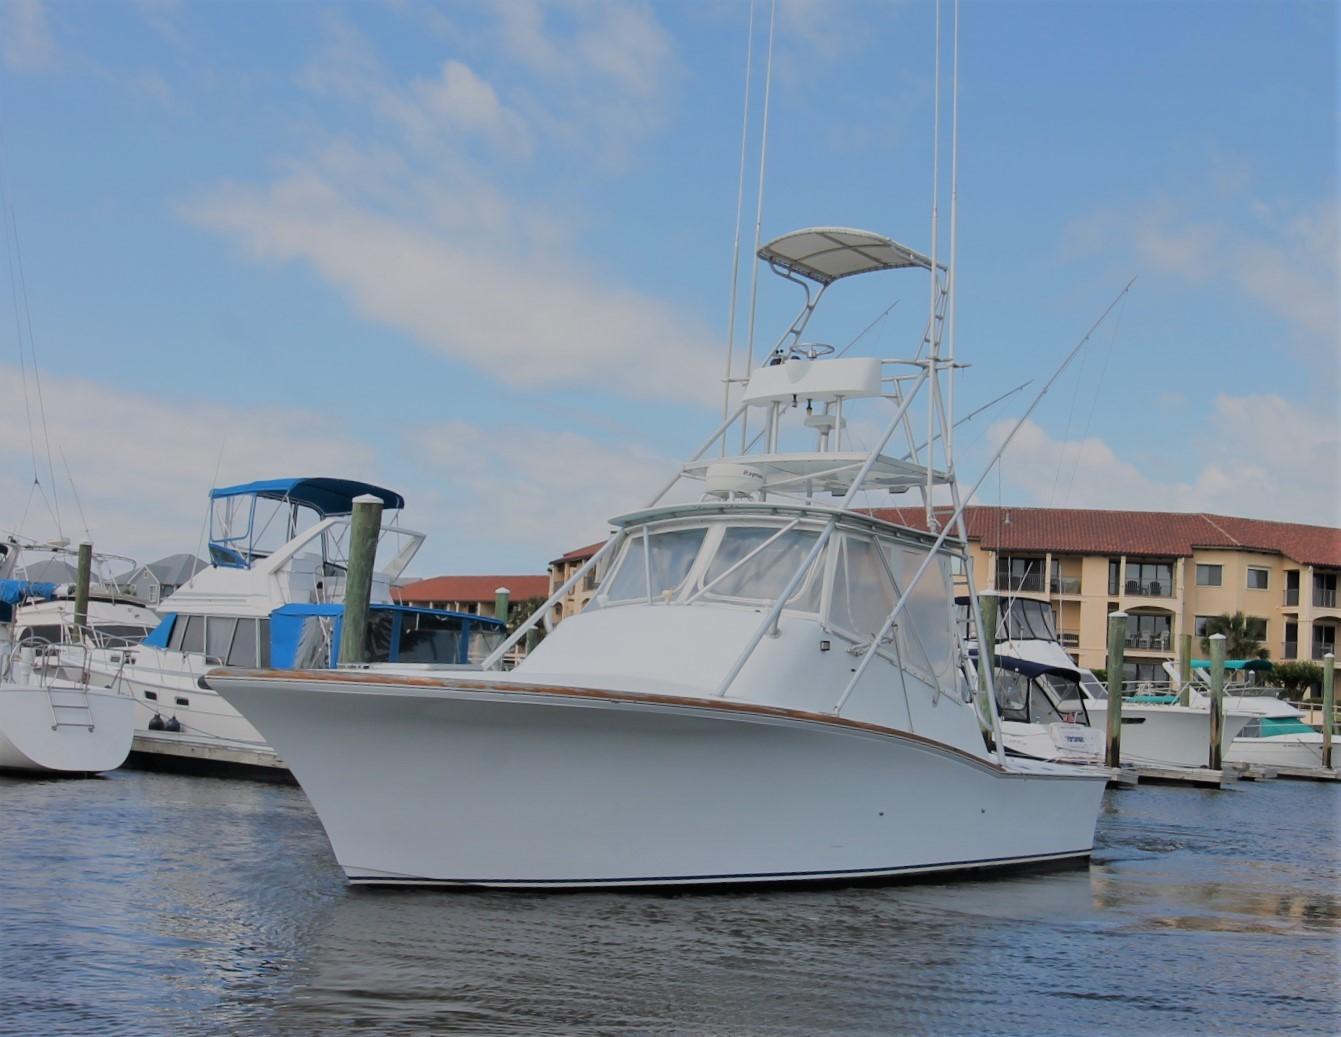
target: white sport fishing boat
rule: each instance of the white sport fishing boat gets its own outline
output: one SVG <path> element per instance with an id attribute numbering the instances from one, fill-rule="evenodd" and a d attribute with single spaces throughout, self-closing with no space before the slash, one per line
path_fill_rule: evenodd
<path id="1" fill-rule="evenodd" d="M 0 543 L 0 770 L 33 773 L 42 775 L 95 773 L 116 768 L 124 762 L 132 744 L 133 704 L 129 698 L 89 684 L 86 668 L 76 665 L 74 675 L 68 675 L 57 649 L 16 622 L 16 612 L 57 593 L 55 585 L 13 578 L 21 546 L 11 539 Z M 80 657 L 86 660 L 93 644 L 89 626 L 84 628 Z"/>
<path id="2" fill-rule="evenodd" d="M 334 666 L 340 641 L 345 587 L 345 552 L 354 498 L 366 493 L 380 499 L 389 514 L 379 537 L 378 562 L 373 575 L 367 657 L 378 668 L 420 669 L 477 665 L 502 638 L 504 624 L 492 618 L 394 604 L 390 590 L 422 544 L 425 535 L 397 525 L 395 513 L 405 505 L 401 494 L 363 482 L 333 478 L 286 478 L 211 489 L 209 564 L 158 605 L 163 618 L 141 643 L 95 650 L 86 662 L 95 682 L 129 695 L 136 705 L 136 762 L 161 766 L 282 768 L 283 763 L 250 722 L 200 680 L 206 672 L 219 666 L 309 668 Z"/>
<path id="3" fill-rule="evenodd" d="M 803 311 L 749 379 L 738 407 L 648 506 L 612 520 L 614 535 L 532 618 L 534 623 L 595 566 L 602 575 L 591 605 L 559 626 L 513 671 L 420 676 L 352 671 L 215 670 L 204 681 L 239 709 L 280 752 L 309 796 L 350 881 L 546 889 L 847 881 L 1087 860 L 1107 775 L 1099 770 L 1006 757 L 989 693 L 980 712 L 971 662 L 957 632 L 951 569 L 967 555 L 961 523 L 953 522 L 936 534 L 886 523 L 857 508 L 861 493 L 902 493 L 959 495 L 944 431 L 952 425 L 944 394 L 955 360 L 940 353 L 939 327 L 948 292 L 937 275 L 928 351 L 904 361 L 832 355 L 832 346 L 802 341 L 802 333 L 826 288 L 841 278 L 900 268 L 945 272 L 926 256 L 868 231 L 817 227 L 779 237 L 759 250 L 759 259 L 807 293 Z M 856 449 L 845 436 L 846 420 L 865 403 L 886 408 L 884 431 L 872 449 Z M 910 406 L 921 400 L 942 444 L 940 460 L 911 440 Z M 666 502 L 683 479 L 699 488 L 693 503 Z M 901 429 L 910 438 L 909 458 L 882 452 Z M 528 628 L 522 627 L 484 662 L 490 672 Z"/>

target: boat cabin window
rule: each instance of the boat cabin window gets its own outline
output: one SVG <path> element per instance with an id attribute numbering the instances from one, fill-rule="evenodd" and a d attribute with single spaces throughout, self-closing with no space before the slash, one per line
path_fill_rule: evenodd
<path id="1" fill-rule="evenodd" d="M 732 526 L 725 529 L 718 547 L 707 569 L 703 582 L 705 596 L 772 602 L 783 592 L 814 546 L 818 533 L 794 528 L 781 533 L 779 527 L 766 526 L 758 527 Z M 819 611 L 819 581 L 813 570 L 806 574 L 788 602 L 789 607 L 807 611 Z"/>
<path id="2" fill-rule="evenodd" d="M 1047 602 L 1021 598 L 1012 598 L 1002 602 L 1000 624 L 1006 640 L 1041 640 L 1058 641 L 1051 607 Z"/>
<path id="3" fill-rule="evenodd" d="M 206 620 L 206 641 L 205 654 L 208 659 L 224 663 L 229 653 L 229 649 L 237 624 L 237 619 L 232 617 L 208 616 Z"/>
<path id="4" fill-rule="evenodd" d="M 667 591 L 675 592 L 679 590 L 690 570 L 706 535 L 706 528 L 674 530 L 631 537 L 617 568 L 605 581 L 600 595 L 608 602 L 634 600 L 661 599 Z"/>
<path id="5" fill-rule="evenodd" d="M 1046 724 L 1058 722 L 1070 722 L 1049 693 L 1039 680 L 1014 671 L 998 670 L 995 676 L 998 704 L 1003 719 L 1023 723 Z M 1073 712 L 1066 716 L 1074 716 Z"/>
<path id="6" fill-rule="evenodd" d="M 507 635 L 507 631 L 503 628 L 472 623 L 470 627 L 467 648 L 467 663 L 474 665 L 480 664 L 502 644 Z"/>
<path id="7" fill-rule="evenodd" d="M 203 653 L 205 645 L 205 617 L 197 615 L 185 616 L 180 615 L 174 624 L 169 644 L 169 649 L 189 653 Z"/>
<path id="8" fill-rule="evenodd" d="M 244 618 L 237 621 L 236 630 L 226 656 L 226 662 L 229 666 L 252 667 L 257 666 L 257 620 Z"/>
<path id="9" fill-rule="evenodd" d="M 30 641 L 49 644 L 57 644 L 63 642 L 63 629 L 61 625 L 55 624 L 20 628 L 16 640 L 17 642 Z"/>
<path id="10" fill-rule="evenodd" d="M 835 565 L 828 620 L 837 626 L 868 640 L 880 630 L 895 604 L 895 594 L 892 579 L 881 552 L 873 541 L 844 535 L 841 540 Z"/>

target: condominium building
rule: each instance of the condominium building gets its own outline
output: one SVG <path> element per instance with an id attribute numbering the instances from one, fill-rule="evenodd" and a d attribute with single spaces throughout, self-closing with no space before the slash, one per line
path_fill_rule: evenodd
<path id="1" fill-rule="evenodd" d="M 1194 652 L 1199 655 L 1207 621 L 1217 616 L 1241 612 L 1251 620 L 1254 632 L 1273 660 L 1318 659 L 1335 650 L 1341 617 L 1337 578 L 1341 572 L 1341 529 L 1207 514 L 970 506 L 965 513 L 975 583 L 980 587 L 1048 600 L 1053 606 L 1061 639 L 1083 667 L 1105 666 L 1108 613 L 1120 610 L 1128 614 L 1125 654 L 1129 679 L 1160 679 L 1163 662 L 1174 659 L 1182 633 L 1194 635 Z M 876 509 L 877 516 L 900 524 L 922 526 L 922 509 Z"/>
<path id="2" fill-rule="evenodd" d="M 549 592 L 551 596 L 603 546 L 603 541 L 570 551 L 549 563 Z M 553 617 L 556 622 L 581 611 L 595 592 L 598 571 L 594 567 L 585 574 L 582 580 L 568 591 L 555 607 Z"/>

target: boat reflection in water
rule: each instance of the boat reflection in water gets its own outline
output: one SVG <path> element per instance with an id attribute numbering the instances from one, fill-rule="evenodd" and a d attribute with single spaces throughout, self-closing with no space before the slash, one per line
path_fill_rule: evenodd
<path id="1" fill-rule="evenodd" d="M 871 492 L 959 497 L 944 443 L 919 453 L 911 428 L 951 428 L 947 388 L 956 360 L 941 353 L 939 317 L 948 301 L 946 272 L 925 256 L 875 232 L 812 227 L 780 237 L 760 249 L 759 260 L 806 292 L 803 309 L 750 377 L 734 411 L 646 508 L 613 519 L 614 535 L 535 616 L 534 623 L 590 568 L 600 566 L 600 585 L 588 609 L 560 625 L 513 672 L 494 672 L 509 644 L 498 647 L 477 673 L 417 676 L 351 671 L 215 670 L 204 680 L 254 724 L 289 764 L 321 818 L 341 865 L 352 882 L 551 888 L 839 881 L 1086 860 L 1106 775 L 1093 769 L 1005 757 L 992 694 L 976 694 L 977 676 L 956 627 L 952 567 L 967 556 L 962 524 L 952 520 L 937 534 L 886 523 L 857 508 L 859 495 Z M 904 360 L 832 355 L 833 347 L 802 338 L 819 298 L 839 279 L 898 269 L 926 270 L 934 281 L 931 350 Z M 883 433 L 873 449 L 853 449 L 844 430 L 862 407 L 883 409 Z M 698 488 L 693 503 L 669 503 L 681 482 Z M 896 432 L 908 437 L 907 451 L 883 452 Z"/>

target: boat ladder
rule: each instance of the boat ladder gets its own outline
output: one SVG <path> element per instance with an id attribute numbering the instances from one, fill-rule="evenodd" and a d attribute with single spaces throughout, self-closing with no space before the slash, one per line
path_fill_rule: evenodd
<path id="1" fill-rule="evenodd" d="M 62 687 L 53 687 L 49 685 L 45 688 L 48 699 L 52 720 L 51 729 L 57 730 L 63 727 L 83 727 L 92 732 L 95 728 L 95 719 L 88 697 L 88 686 Z"/>

